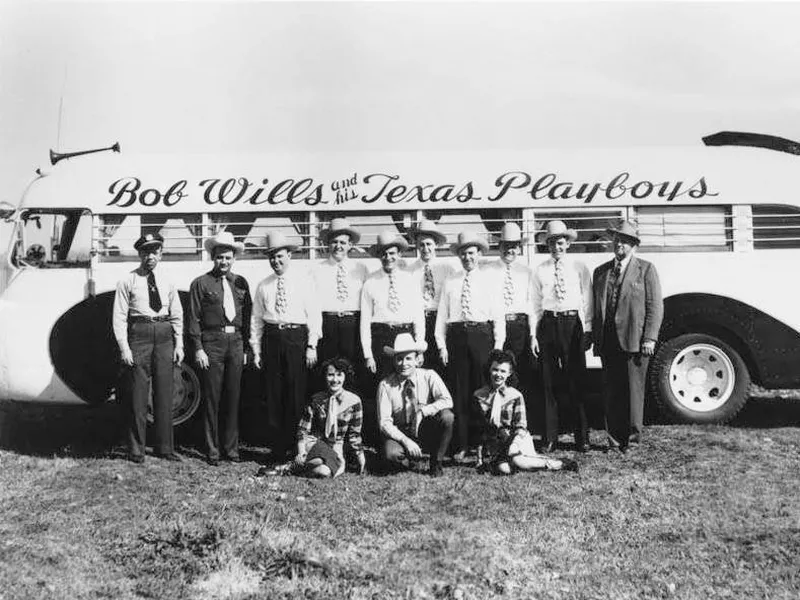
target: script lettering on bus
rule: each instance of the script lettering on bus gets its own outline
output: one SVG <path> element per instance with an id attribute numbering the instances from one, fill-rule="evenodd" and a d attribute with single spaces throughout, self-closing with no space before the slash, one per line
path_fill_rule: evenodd
<path id="1" fill-rule="evenodd" d="M 160 204 L 169 207 L 173 206 L 188 195 L 184 191 L 187 185 L 187 180 L 180 180 L 174 183 L 163 192 L 153 188 L 142 189 L 142 182 L 136 177 L 126 177 L 113 182 L 109 188 L 109 192 L 113 197 L 107 206 L 116 206 L 122 208 L 127 208 L 138 202 L 143 206 L 151 207 Z"/>
<path id="2" fill-rule="evenodd" d="M 401 177 L 382 173 L 373 173 L 363 177 L 362 182 L 367 185 L 374 180 L 380 188 L 370 195 L 366 194 L 360 197 L 363 203 L 370 204 L 383 200 L 390 204 L 396 204 L 415 201 L 420 203 L 455 202 L 463 203 L 472 200 L 480 200 L 480 196 L 475 195 L 474 186 L 472 181 L 467 182 L 457 189 L 455 184 L 425 185 L 414 185 L 394 184 Z"/>
<path id="3" fill-rule="evenodd" d="M 323 184 L 314 185 L 314 180 L 309 178 L 297 180 L 287 179 L 278 182 L 264 195 L 270 185 L 269 180 L 265 178 L 258 185 L 244 177 L 224 179 L 206 179 L 199 182 L 200 187 L 204 188 L 203 195 L 204 201 L 209 205 L 218 204 L 229 205 L 238 203 L 255 206 L 264 204 L 273 205 L 281 204 L 314 206 L 328 203 L 322 199 Z"/>
<path id="4" fill-rule="evenodd" d="M 710 191 L 704 177 L 689 186 L 683 181 L 672 181 L 654 182 L 644 179 L 637 181 L 631 181 L 631 175 L 627 172 L 621 172 L 603 184 L 599 182 L 585 182 L 559 181 L 556 174 L 548 173 L 535 180 L 528 173 L 521 171 L 512 171 L 501 174 L 495 181 L 495 187 L 499 189 L 496 195 L 487 197 L 489 201 L 498 201 L 510 192 L 522 190 L 535 200 L 547 199 L 556 200 L 578 199 L 590 204 L 595 198 L 605 197 L 610 200 L 616 200 L 628 194 L 631 198 L 639 200 L 652 196 L 672 201 L 679 197 L 686 195 L 694 199 L 718 196 L 719 193 Z"/>

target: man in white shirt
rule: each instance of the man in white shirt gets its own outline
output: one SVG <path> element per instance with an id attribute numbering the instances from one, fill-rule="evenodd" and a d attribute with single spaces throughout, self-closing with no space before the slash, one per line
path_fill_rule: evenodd
<path id="1" fill-rule="evenodd" d="M 381 452 L 384 459 L 392 465 L 408 468 L 411 461 L 419 460 L 424 452 L 430 455 L 429 472 L 432 477 L 442 476 L 442 462 L 453 432 L 454 416 L 452 410 L 453 403 L 447 388 L 442 380 L 433 370 L 418 368 L 418 354 L 425 350 L 425 342 L 415 342 L 411 334 L 403 333 L 396 337 L 392 345 L 384 347 L 384 353 L 392 359 L 395 371 L 380 382 L 377 395 L 379 426 L 382 439 Z"/>
<path id="2" fill-rule="evenodd" d="M 518 387 L 525 398 L 527 412 L 530 416 L 529 427 L 533 426 L 535 420 L 532 416 L 536 414 L 534 410 L 534 377 L 535 359 L 532 352 L 532 345 L 536 332 L 530 328 L 534 321 L 532 300 L 533 284 L 532 270 L 517 259 L 522 256 L 523 247 L 528 241 L 517 224 L 512 222 L 504 224 L 498 236 L 500 258 L 487 266 L 495 276 L 494 293 L 502 294 L 505 313 L 506 338 L 504 349 L 513 352 L 517 362 Z"/>
<path id="3" fill-rule="evenodd" d="M 452 253 L 460 258 L 462 269 L 451 276 L 445 283 L 440 300 L 435 329 L 435 338 L 443 364 L 447 367 L 448 384 L 453 396 L 456 432 L 454 443 L 456 451 L 454 458 L 457 462 L 463 461 L 470 446 L 470 415 L 472 408 L 472 393 L 484 384 L 484 374 L 489 354 L 492 349 L 502 349 L 505 342 L 506 332 L 502 298 L 492 286 L 493 278 L 487 271 L 479 268 L 479 260 L 488 247 L 487 241 L 473 232 L 461 232 L 451 248 Z"/>
<path id="4" fill-rule="evenodd" d="M 577 239 L 577 233 L 562 221 L 556 220 L 548 222 L 542 237 L 550 252 L 550 257 L 535 268 L 533 278 L 533 309 L 536 326 L 532 352 L 539 357 L 544 390 L 545 433 L 542 451 L 551 452 L 557 448 L 559 431 L 559 410 L 556 386 L 563 381 L 567 389 L 566 412 L 572 419 L 576 449 L 581 452 L 589 451 L 589 433 L 584 399 L 583 386 L 586 371 L 585 352 L 590 348 L 593 308 L 591 277 L 586 265 L 567 256 L 567 251 L 571 243 Z"/>
<path id="5" fill-rule="evenodd" d="M 281 232 L 267 234 L 266 251 L 274 273 L 261 281 L 256 289 L 253 304 L 250 342 L 256 368 L 261 368 L 263 359 L 263 378 L 273 456 L 282 461 L 292 452 L 295 433 L 306 399 L 306 387 L 309 371 L 317 363 L 317 345 L 321 332 L 321 318 L 317 294 L 313 280 L 308 274 L 291 267 L 292 252 L 298 249 Z"/>
<path id="6" fill-rule="evenodd" d="M 417 282 L 417 288 L 422 296 L 425 312 L 425 324 L 427 348 L 424 354 L 424 366 L 434 370 L 441 376 L 445 376 L 445 369 L 435 343 L 435 326 L 438 307 L 444 283 L 456 270 L 452 265 L 436 257 L 438 246 L 446 243 L 446 236 L 438 228 L 435 222 L 430 220 L 422 220 L 416 228 L 410 231 L 410 235 L 414 241 L 420 257 L 407 268 Z"/>

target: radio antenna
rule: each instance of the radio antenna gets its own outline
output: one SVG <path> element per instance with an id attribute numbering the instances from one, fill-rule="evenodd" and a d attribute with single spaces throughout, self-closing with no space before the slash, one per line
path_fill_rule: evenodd
<path id="1" fill-rule="evenodd" d="M 56 149 L 61 151 L 60 140 L 62 126 L 63 108 L 64 95 L 66 87 L 67 77 L 67 63 L 64 66 L 64 74 L 61 93 L 59 103 L 59 107 L 57 127 L 57 136 Z"/>

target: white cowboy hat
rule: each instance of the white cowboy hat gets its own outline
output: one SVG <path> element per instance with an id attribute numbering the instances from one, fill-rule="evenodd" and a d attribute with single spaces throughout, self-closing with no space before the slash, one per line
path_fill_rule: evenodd
<path id="1" fill-rule="evenodd" d="M 569 239 L 569 241 L 575 241 L 578 236 L 577 232 L 573 229 L 568 228 L 564 222 L 560 220 L 554 220 L 547 223 L 544 231 L 540 232 L 538 236 L 539 240 L 539 243 L 547 243 L 550 238 L 557 237 L 565 237 Z"/>
<path id="2" fill-rule="evenodd" d="M 352 244 L 357 244 L 359 241 L 361 236 L 348 222 L 345 218 L 335 218 L 330 221 L 329 227 L 320 233 L 320 237 L 324 244 L 328 244 L 333 237 L 342 234 L 347 234 L 350 238 Z"/>
<path id="3" fill-rule="evenodd" d="M 421 237 L 425 237 L 425 236 L 433 238 L 436 244 L 439 245 L 446 242 L 446 235 L 439 230 L 436 223 L 431 220 L 422 220 L 415 229 L 408 232 L 413 238 L 417 240 Z"/>
<path id="4" fill-rule="evenodd" d="M 376 243 L 369 248 L 369 253 L 375 257 L 379 257 L 385 249 L 394 246 L 398 248 L 400 252 L 407 250 L 409 245 L 405 238 L 400 235 L 395 231 L 391 230 L 385 230 L 378 235 Z"/>
<path id="5" fill-rule="evenodd" d="M 388 346 L 384 346 L 383 350 L 386 355 L 393 356 L 397 354 L 402 354 L 410 352 L 424 352 L 427 348 L 427 344 L 424 340 L 416 343 L 411 333 L 401 333 L 396 336 L 393 347 Z"/>
<path id="6" fill-rule="evenodd" d="M 267 234 L 266 239 L 266 253 L 270 255 L 282 249 L 286 249 L 291 252 L 297 250 L 299 246 L 290 242 L 288 237 L 284 234 L 280 232 L 272 232 Z"/>
<path id="7" fill-rule="evenodd" d="M 244 249 L 244 244 L 240 242 L 236 242 L 233 235 L 227 231 L 223 231 L 212 237 L 205 240 L 204 245 L 205 248 L 208 253 L 213 256 L 214 249 L 218 247 L 224 247 L 229 248 L 234 251 L 234 254 L 240 254 Z"/>
<path id="8" fill-rule="evenodd" d="M 458 234 L 457 241 L 451 245 L 451 252 L 454 254 L 458 254 L 463 248 L 471 246 L 477 246 L 482 252 L 487 252 L 489 248 L 488 244 L 484 238 L 473 232 L 462 232 Z"/>
<path id="9" fill-rule="evenodd" d="M 528 237 L 522 237 L 522 232 L 520 228 L 517 224 L 512 222 L 513 223 L 505 223 L 502 228 L 500 234 L 496 236 L 500 243 L 515 243 L 524 244 L 528 242 Z"/>
<path id="10" fill-rule="evenodd" d="M 623 221 L 620 225 L 606 229 L 607 233 L 613 235 L 615 234 L 635 240 L 635 245 L 639 245 L 640 243 L 639 233 L 635 225 L 628 221 Z"/>

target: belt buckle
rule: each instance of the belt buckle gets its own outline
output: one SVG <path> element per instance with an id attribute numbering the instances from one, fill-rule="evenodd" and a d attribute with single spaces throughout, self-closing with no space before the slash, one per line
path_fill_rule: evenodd
<path id="1" fill-rule="evenodd" d="M 338 318 L 346 317 L 347 316 L 351 316 L 351 311 L 339 311 L 336 313 Z"/>
<path id="2" fill-rule="evenodd" d="M 236 329 L 235 326 L 225 326 L 222 328 L 224 333 L 235 333 Z"/>
<path id="3" fill-rule="evenodd" d="M 286 323 L 278 323 L 277 326 L 278 330 L 284 330 L 288 328 L 288 324 Z"/>

